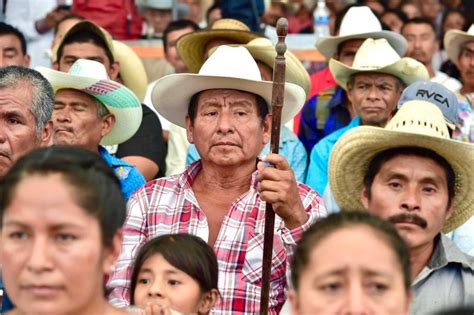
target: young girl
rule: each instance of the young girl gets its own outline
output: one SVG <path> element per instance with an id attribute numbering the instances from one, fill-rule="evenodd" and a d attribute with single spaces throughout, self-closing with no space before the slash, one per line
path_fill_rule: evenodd
<path id="1" fill-rule="evenodd" d="M 217 260 L 212 248 L 200 238 L 187 234 L 163 235 L 151 240 L 141 248 L 135 261 L 131 279 L 131 299 L 130 304 L 146 309 L 147 313 L 152 313 L 157 310 L 171 313 L 175 312 L 182 313 L 207 314 L 217 301 L 219 293 L 217 288 L 218 274 Z"/>

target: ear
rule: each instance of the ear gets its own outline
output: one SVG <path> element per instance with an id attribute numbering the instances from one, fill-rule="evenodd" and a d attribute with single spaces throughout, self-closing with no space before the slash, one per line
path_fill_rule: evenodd
<path id="1" fill-rule="evenodd" d="M 102 266 L 103 272 L 105 275 L 109 275 L 120 253 L 123 239 L 123 234 L 122 229 L 120 229 L 114 234 L 111 245 L 110 246 L 105 248 L 104 251 Z"/>
<path id="2" fill-rule="evenodd" d="M 263 120 L 263 144 L 268 144 L 266 143 L 270 142 L 271 134 L 272 116 L 272 115 L 270 112 Z"/>
<path id="3" fill-rule="evenodd" d="M 40 136 L 39 141 L 39 145 L 42 147 L 48 146 L 52 144 L 52 142 L 51 144 L 53 130 L 52 121 L 50 120 L 44 125 L 43 130 Z"/>
<path id="4" fill-rule="evenodd" d="M 198 314 L 208 314 L 213 306 L 217 303 L 219 296 L 218 290 L 217 289 L 213 289 L 203 294 L 198 310 Z"/>
<path id="5" fill-rule="evenodd" d="M 361 192 L 360 197 L 360 199 L 365 208 L 368 209 L 369 205 L 369 193 L 366 187 L 364 187 Z"/>
<path id="6" fill-rule="evenodd" d="M 112 129 L 115 123 L 115 117 L 113 114 L 109 114 L 102 118 L 102 127 L 101 136 L 103 137 L 109 133 Z"/>
<path id="7" fill-rule="evenodd" d="M 115 80 L 118 76 L 120 69 L 120 63 L 117 61 L 115 61 L 115 62 L 111 64 L 109 74 L 111 80 Z"/>
<path id="8" fill-rule="evenodd" d="M 298 302 L 298 299 L 297 294 L 294 288 L 290 288 L 288 294 L 289 301 L 291 306 L 291 313 L 292 315 L 296 315 L 300 314 L 300 306 Z"/>
<path id="9" fill-rule="evenodd" d="M 194 144 L 193 135 L 193 125 L 189 116 L 190 115 L 186 115 L 185 119 L 186 125 L 186 129 L 187 139 L 190 144 Z"/>
<path id="10" fill-rule="evenodd" d="M 24 67 L 29 68 L 30 66 L 30 64 L 31 58 L 29 54 L 26 54 L 24 57 Z"/>
<path id="11" fill-rule="evenodd" d="M 454 211 L 456 205 L 454 200 L 451 200 L 451 204 L 449 208 L 447 208 L 446 216 L 446 220 L 450 218 L 452 215 Z"/>

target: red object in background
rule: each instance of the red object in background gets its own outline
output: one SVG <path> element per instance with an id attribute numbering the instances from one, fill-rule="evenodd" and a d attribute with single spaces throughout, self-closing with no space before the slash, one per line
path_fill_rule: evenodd
<path id="1" fill-rule="evenodd" d="M 74 0 L 72 8 L 72 12 L 89 20 L 97 24 L 105 29 L 112 35 L 114 39 L 125 40 L 139 39 L 141 34 L 142 24 L 142 19 L 139 14 L 134 0 Z"/>

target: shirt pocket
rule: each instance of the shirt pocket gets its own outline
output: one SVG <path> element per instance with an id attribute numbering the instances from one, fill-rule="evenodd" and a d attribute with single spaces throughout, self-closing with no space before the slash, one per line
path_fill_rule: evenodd
<path id="1" fill-rule="evenodd" d="M 263 247 L 264 241 L 264 234 L 254 234 L 249 239 L 242 272 L 242 280 L 261 287 L 262 277 Z M 276 232 L 274 235 L 272 261 L 271 282 L 278 281 L 285 279 L 286 271 L 286 251 L 282 241 L 278 234 Z"/>

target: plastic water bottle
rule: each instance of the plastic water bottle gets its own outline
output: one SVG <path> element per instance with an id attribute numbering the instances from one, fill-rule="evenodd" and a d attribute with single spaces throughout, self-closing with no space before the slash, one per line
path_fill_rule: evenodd
<path id="1" fill-rule="evenodd" d="M 329 22 L 330 14 L 328 9 L 327 8 L 324 0 L 318 0 L 317 5 L 313 13 L 313 18 L 314 32 L 316 36 L 316 40 L 317 40 L 322 37 L 325 37 L 330 35 L 329 28 Z"/>

